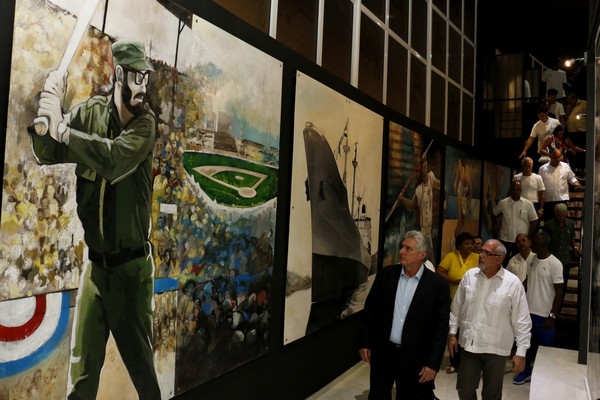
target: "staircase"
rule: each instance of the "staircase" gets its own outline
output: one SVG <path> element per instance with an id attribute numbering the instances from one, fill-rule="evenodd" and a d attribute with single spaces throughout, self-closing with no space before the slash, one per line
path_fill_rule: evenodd
<path id="1" fill-rule="evenodd" d="M 579 309 L 580 287 L 580 271 L 581 257 L 571 263 L 570 271 L 561 311 L 559 317 L 556 322 L 556 331 L 555 346 L 558 347 L 576 350 L 578 349 L 579 326 Z M 576 232 L 576 242 L 577 246 L 581 246 L 583 219 L 583 204 L 584 190 L 571 190 L 570 195 L 570 200 L 568 204 L 568 212 L 567 217 L 575 222 Z M 582 168 L 577 168 L 573 170 L 581 184 L 585 186 L 585 170 Z"/>

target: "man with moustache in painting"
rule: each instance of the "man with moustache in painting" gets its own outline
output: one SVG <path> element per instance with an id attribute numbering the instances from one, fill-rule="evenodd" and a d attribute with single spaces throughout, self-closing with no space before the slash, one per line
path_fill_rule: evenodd
<path id="1" fill-rule="evenodd" d="M 82 271 L 73 328 L 69 385 L 69 399 L 91 399 L 96 398 L 109 332 L 113 334 L 117 346 L 140 399 L 160 399 L 160 391 L 153 362 L 152 339 L 153 263 L 149 239 L 152 181 L 152 150 L 155 139 L 155 117 L 145 100 L 149 76 L 153 69 L 145 54 L 144 46 L 136 42 L 121 40 L 112 44 L 112 58 L 114 70 L 114 85 L 111 93 L 105 96 L 93 96 L 64 115 L 62 110 L 66 89 L 66 76 L 57 71 L 51 72 L 45 82 L 39 105 L 38 117 L 47 119 L 47 134 L 38 132 L 33 127 L 29 129 L 35 155 L 40 164 L 76 163 L 78 215 L 84 228 L 90 263 Z"/>

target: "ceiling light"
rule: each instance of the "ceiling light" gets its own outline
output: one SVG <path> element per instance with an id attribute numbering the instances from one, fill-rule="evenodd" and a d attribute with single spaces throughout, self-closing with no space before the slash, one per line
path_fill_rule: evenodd
<path id="1" fill-rule="evenodd" d="M 582 57 L 583 58 L 573 58 L 569 59 L 564 62 L 565 67 L 570 67 L 577 61 L 583 61 L 586 59 Z"/>

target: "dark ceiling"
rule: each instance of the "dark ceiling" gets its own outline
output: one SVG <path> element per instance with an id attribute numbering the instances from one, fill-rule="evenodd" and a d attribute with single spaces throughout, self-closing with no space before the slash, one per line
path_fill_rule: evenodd
<path id="1" fill-rule="evenodd" d="M 478 40 L 480 46 L 497 49 L 502 53 L 526 52 L 533 55 L 549 67 L 554 65 L 557 59 L 565 59 L 582 57 L 587 48 L 588 33 L 589 5 L 589 0 L 507 0 L 492 3 L 482 0 L 477 3 L 480 8 Z"/>

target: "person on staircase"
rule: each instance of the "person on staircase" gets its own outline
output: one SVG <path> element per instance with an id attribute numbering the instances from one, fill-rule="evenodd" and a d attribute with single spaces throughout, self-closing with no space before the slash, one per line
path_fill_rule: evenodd
<path id="1" fill-rule="evenodd" d="M 553 129 L 560 125 L 560 120 L 548 117 L 548 110 L 545 106 L 540 106 L 537 111 L 538 121 L 533 126 L 530 135 L 524 144 L 523 150 L 519 155 L 519 159 L 526 157 L 528 150 L 537 138 L 537 151 L 539 152 L 543 143 L 547 137 L 552 135 Z"/>
<path id="2" fill-rule="evenodd" d="M 558 119 L 562 126 L 566 124 L 565 114 L 565 110 L 562 102 L 557 100 L 558 90 L 554 88 L 552 88 L 547 91 L 547 96 L 546 100 L 549 113 L 549 116 L 553 118 Z"/>
<path id="3" fill-rule="evenodd" d="M 567 106 L 566 110 L 566 128 L 569 137 L 574 144 L 582 148 L 586 148 L 587 138 L 587 104 L 586 100 L 582 100 L 576 92 L 570 92 L 566 99 Z M 574 170 L 576 169 L 585 168 L 585 155 L 579 155 L 572 160 L 572 166 Z"/>
<path id="4" fill-rule="evenodd" d="M 540 167 L 538 174 L 542 177 L 545 186 L 544 199 L 544 206 L 543 210 L 544 222 L 554 218 L 554 207 L 560 203 L 566 204 L 570 200 L 569 189 L 569 184 L 580 191 L 583 187 L 568 164 L 564 162 L 560 161 L 561 151 L 557 149 L 550 153 L 550 161 Z"/>
<path id="5" fill-rule="evenodd" d="M 563 297 L 567 286 L 570 270 L 573 265 L 574 261 L 578 260 L 581 255 L 581 252 L 575 241 L 576 237 L 576 231 L 575 222 L 567 217 L 567 205 L 560 203 L 555 206 L 555 218 L 547 222 L 543 227 L 543 231 L 547 233 L 551 238 L 549 249 L 552 254 L 559 259 L 563 267 L 563 277 L 564 281 L 563 288 Z"/>
<path id="6" fill-rule="evenodd" d="M 541 155 L 540 162 L 545 163 L 550 160 L 549 154 L 557 149 L 560 150 L 562 155 L 560 160 L 570 165 L 567 152 L 570 150 L 573 155 L 586 152 L 586 150 L 574 144 L 569 138 L 565 136 L 565 130 L 563 126 L 559 125 L 553 130 L 552 135 L 547 137 L 542 145 L 542 148 L 538 151 Z"/>
<path id="7" fill-rule="evenodd" d="M 512 181 L 509 192 L 509 196 L 501 200 L 493 209 L 494 218 L 500 218 L 500 229 L 498 238 L 505 247 L 507 251 L 506 258 L 502 261 L 505 268 L 509 261 L 514 255 L 518 253 L 515 241 L 518 233 L 526 233 L 530 238 L 537 229 L 538 215 L 535 210 L 533 203 L 527 199 L 521 196 L 522 188 L 520 181 Z"/>
<path id="8" fill-rule="evenodd" d="M 562 263 L 549 252 L 550 236 L 544 231 L 534 234 L 532 242 L 532 250 L 536 253 L 527 270 L 527 277 L 524 283 L 532 323 L 531 334 L 531 345 L 526 354 L 525 369 L 513 377 L 513 384 L 521 385 L 531 380 L 533 365 L 540 345 L 550 347 L 554 345 L 555 331 L 555 322 L 561 307 L 563 286 Z"/>
<path id="9" fill-rule="evenodd" d="M 532 158 L 526 156 L 522 161 L 522 172 L 514 175 L 512 181 L 521 181 L 522 191 L 521 196 L 531 201 L 533 204 L 539 218 L 541 218 L 543 214 L 544 195 L 545 187 L 542 178 L 538 174 L 533 172 L 533 167 L 534 163 Z"/>
<path id="10" fill-rule="evenodd" d="M 507 270 L 518 276 L 522 283 L 526 279 L 527 269 L 532 260 L 535 255 L 535 253 L 531 251 L 531 241 L 528 235 L 524 233 L 519 233 L 516 237 L 515 242 L 518 253 L 510 259 L 507 266 Z"/>

